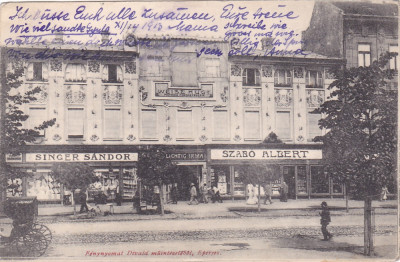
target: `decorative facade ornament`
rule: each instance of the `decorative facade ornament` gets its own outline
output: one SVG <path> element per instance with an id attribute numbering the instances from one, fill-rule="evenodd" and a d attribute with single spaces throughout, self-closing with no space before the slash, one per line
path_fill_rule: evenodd
<path id="1" fill-rule="evenodd" d="M 47 103 L 48 97 L 47 87 L 48 86 L 44 85 L 39 86 L 31 84 L 27 87 L 30 89 L 34 89 L 38 87 L 40 88 L 40 91 L 33 96 L 37 99 L 34 101 L 32 101 L 32 103 L 43 104 Z"/>
<path id="2" fill-rule="evenodd" d="M 62 61 L 58 60 L 50 60 L 50 67 L 51 71 L 58 72 L 62 71 Z"/>
<path id="3" fill-rule="evenodd" d="M 272 77 L 273 75 L 273 70 L 272 66 L 262 66 L 262 73 L 263 77 Z"/>
<path id="4" fill-rule="evenodd" d="M 131 61 L 133 62 L 125 62 L 125 73 L 130 74 L 136 74 L 136 61 Z"/>
<path id="5" fill-rule="evenodd" d="M 127 140 L 132 141 L 134 141 L 136 139 L 135 136 L 134 137 L 131 133 L 129 136 L 128 134 Z"/>
<path id="6" fill-rule="evenodd" d="M 183 101 L 179 106 L 179 107 L 184 109 L 188 108 L 188 103 L 185 101 Z"/>
<path id="7" fill-rule="evenodd" d="M 299 67 L 294 67 L 294 78 L 304 78 L 304 73 L 303 68 Z"/>
<path id="8" fill-rule="evenodd" d="M 147 99 L 148 93 L 149 92 L 146 92 L 144 87 L 142 85 L 139 89 L 139 93 L 141 94 L 141 101 L 145 101 Z"/>
<path id="9" fill-rule="evenodd" d="M 335 79 L 334 76 L 334 74 L 329 71 L 332 69 L 328 68 L 325 68 L 324 71 L 325 79 Z"/>
<path id="10" fill-rule="evenodd" d="M 293 90 L 285 89 L 275 89 L 275 104 L 277 107 L 286 108 L 290 107 L 292 106 L 293 94 Z"/>
<path id="11" fill-rule="evenodd" d="M 261 89 L 251 88 L 244 88 L 243 91 L 243 101 L 245 106 L 248 107 L 260 106 L 261 104 Z"/>
<path id="12" fill-rule="evenodd" d="M 13 70 L 18 69 L 22 69 L 24 65 L 23 60 L 21 59 L 13 59 L 11 65 Z"/>
<path id="13" fill-rule="evenodd" d="M 301 135 L 300 134 L 297 138 L 297 141 L 300 142 L 304 141 L 304 137 Z"/>
<path id="14" fill-rule="evenodd" d="M 80 104 L 84 103 L 86 95 L 85 92 L 85 86 L 83 85 L 67 85 L 66 88 L 66 102 L 69 104 Z"/>
<path id="15" fill-rule="evenodd" d="M 325 92 L 322 90 L 306 90 L 306 96 L 307 106 L 310 108 L 318 108 L 323 102 L 324 104 L 324 96 Z"/>
<path id="16" fill-rule="evenodd" d="M 122 98 L 122 87 L 120 86 L 109 85 L 104 87 L 103 98 L 105 104 L 110 105 L 117 105 L 121 104 Z"/>
<path id="17" fill-rule="evenodd" d="M 91 141 L 95 142 L 100 139 L 99 138 L 97 135 L 92 135 L 90 138 Z"/>
<path id="18" fill-rule="evenodd" d="M 165 135 L 163 139 L 165 142 L 168 142 L 172 140 L 171 136 L 169 135 Z"/>
<path id="19" fill-rule="evenodd" d="M 231 68 L 231 75 L 234 76 L 241 76 L 241 67 L 238 65 L 232 65 Z"/>
<path id="20" fill-rule="evenodd" d="M 60 141 L 62 138 L 60 135 L 56 134 L 53 136 L 53 140 L 56 141 Z"/>
<path id="21" fill-rule="evenodd" d="M 100 70 L 100 63 L 97 61 L 89 61 L 88 64 L 88 68 L 89 72 L 94 73 L 98 73 Z"/>
<path id="22" fill-rule="evenodd" d="M 234 140 L 234 141 L 239 142 L 241 139 L 242 138 L 238 135 L 235 135 Z"/>
<path id="23" fill-rule="evenodd" d="M 224 87 L 224 91 L 220 94 L 221 99 L 224 103 L 227 102 L 228 98 L 228 87 Z"/>
<path id="24" fill-rule="evenodd" d="M 200 136 L 199 140 L 203 142 L 207 141 L 208 139 L 205 135 L 201 135 L 203 136 Z"/>

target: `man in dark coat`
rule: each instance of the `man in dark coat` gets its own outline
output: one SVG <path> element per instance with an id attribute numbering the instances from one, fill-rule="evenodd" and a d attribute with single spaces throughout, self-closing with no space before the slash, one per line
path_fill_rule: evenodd
<path id="1" fill-rule="evenodd" d="M 81 204 L 80 211 L 80 213 L 83 213 L 85 209 L 85 212 L 88 212 L 87 200 L 86 189 L 82 189 L 79 196 L 79 200 Z"/>
<path id="2" fill-rule="evenodd" d="M 321 222 L 321 230 L 324 237 L 324 239 L 322 240 L 326 241 L 332 238 L 333 236 L 332 234 L 328 232 L 327 227 L 331 221 L 330 213 L 328 207 L 327 203 L 324 200 L 321 204 L 322 212 L 319 213 L 321 217 L 320 224 Z"/>

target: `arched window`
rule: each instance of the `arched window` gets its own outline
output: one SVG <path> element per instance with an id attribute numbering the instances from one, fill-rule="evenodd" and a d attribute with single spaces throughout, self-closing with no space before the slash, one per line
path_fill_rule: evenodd
<path id="1" fill-rule="evenodd" d="M 245 68 L 243 71 L 242 78 L 243 76 L 243 80 L 242 82 L 243 86 L 260 86 L 260 73 L 258 69 L 250 68 Z"/>
<path id="2" fill-rule="evenodd" d="M 292 78 L 290 70 L 281 69 L 277 69 L 275 72 L 274 77 L 274 83 L 275 87 L 291 87 L 292 83 Z"/>
<path id="3" fill-rule="evenodd" d="M 320 71 L 310 70 L 306 72 L 306 88 L 323 88 L 323 81 L 322 74 Z"/>
<path id="4" fill-rule="evenodd" d="M 75 63 L 71 63 L 73 64 L 69 64 L 66 66 L 65 75 L 65 81 L 70 82 L 86 82 L 86 69 L 84 65 L 83 64 Z"/>

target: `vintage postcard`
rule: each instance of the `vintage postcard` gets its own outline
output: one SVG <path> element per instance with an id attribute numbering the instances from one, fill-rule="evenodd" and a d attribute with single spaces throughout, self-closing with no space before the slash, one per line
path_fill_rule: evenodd
<path id="1" fill-rule="evenodd" d="M 30 259 L 48 261 L 62 260 L 81 261 L 314 261 L 359 260 L 395 261 L 398 257 L 397 101 L 398 95 L 398 3 L 394 1 L 340 1 L 257 1 L 21 2 L 3 2 L 0 11 L 0 144 L 0 256 L 2 260 Z"/>

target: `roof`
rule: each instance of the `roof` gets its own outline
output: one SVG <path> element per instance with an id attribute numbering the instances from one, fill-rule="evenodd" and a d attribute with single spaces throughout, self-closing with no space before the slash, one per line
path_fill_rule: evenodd
<path id="1" fill-rule="evenodd" d="M 398 17 L 398 4 L 381 3 L 361 2 L 332 2 L 333 6 L 334 5 L 343 11 L 345 15 L 369 16 L 390 17 Z"/>

